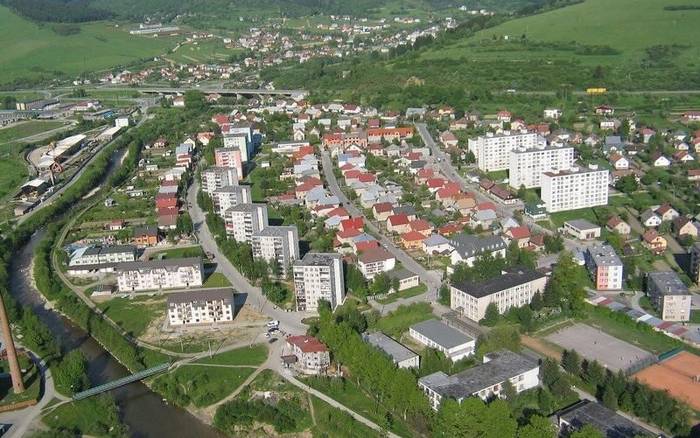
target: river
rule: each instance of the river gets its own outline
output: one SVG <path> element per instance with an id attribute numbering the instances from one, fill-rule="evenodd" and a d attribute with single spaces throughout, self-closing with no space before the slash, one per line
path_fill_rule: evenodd
<path id="1" fill-rule="evenodd" d="M 30 241 L 16 253 L 10 266 L 10 292 L 23 307 L 29 307 L 50 329 L 63 351 L 78 349 L 84 354 L 88 362 L 88 376 L 93 386 L 101 384 L 129 375 L 129 371 L 116 360 L 98 343 L 84 331 L 56 312 L 45 308 L 43 297 L 32 285 L 30 279 L 30 268 L 34 250 L 46 232 L 42 230 L 33 235 Z M 128 425 L 130 436 L 139 438 L 152 437 L 179 437 L 218 438 L 223 436 L 183 409 L 164 403 L 159 395 L 153 392 L 143 382 L 136 382 L 114 390 L 110 393 L 118 405 L 123 423 Z M 109 176 L 124 155 L 117 153 L 112 159 L 112 164 L 106 173 L 105 178 Z"/>

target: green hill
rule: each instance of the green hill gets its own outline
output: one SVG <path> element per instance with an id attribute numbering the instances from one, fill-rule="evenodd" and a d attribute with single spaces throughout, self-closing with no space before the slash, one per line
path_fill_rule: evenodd
<path id="1" fill-rule="evenodd" d="M 95 71 L 159 55 L 176 44 L 173 38 L 148 38 L 131 36 L 126 29 L 102 22 L 86 24 L 36 24 L 18 16 L 5 7 L 0 7 L 0 39 L 3 43 L 0 49 L 0 85 L 16 80 L 29 80 L 45 76 L 66 76 L 71 77 L 86 71 Z"/>

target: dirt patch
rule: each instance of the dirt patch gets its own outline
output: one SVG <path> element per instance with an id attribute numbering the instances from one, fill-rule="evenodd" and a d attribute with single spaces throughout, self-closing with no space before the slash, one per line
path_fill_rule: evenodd
<path id="1" fill-rule="evenodd" d="M 552 346 L 540 339 L 530 337 L 525 335 L 521 335 L 521 340 L 522 344 L 531 349 L 535 351 L 545 355 L 559 362 L 561 358 L 562 353 Z"/>

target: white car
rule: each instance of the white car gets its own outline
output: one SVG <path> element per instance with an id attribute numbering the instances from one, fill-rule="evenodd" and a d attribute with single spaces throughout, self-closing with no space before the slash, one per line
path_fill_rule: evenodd
<path id="1" fill-rule="evenodd" d="M 279 321 L 277 320 L 273 320 L 266 323 L 267 327 L 271 328 L 274 327 L 278 327 L 279 325 Z"/>

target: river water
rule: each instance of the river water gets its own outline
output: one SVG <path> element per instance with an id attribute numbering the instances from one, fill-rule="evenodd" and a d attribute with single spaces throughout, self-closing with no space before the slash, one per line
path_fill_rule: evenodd
<path id="1" fill-rule="evenodd" d="M 101 384 L 129 375 L 129 371 L 117 361 L 98 343 L 84 331 L 56 312 L 45 308 L 42 295 L 32 286 L 30 279 L 30 267 L 34 250 L 44 234 L 43 230 L 34 234 L 29 242 L 17 252 L 10 266 L 10 292 L 23 307 L 32 309 L 37 316 L 47 325 L 64 352 L 78 349 L 84 354 L 88 362 L 88 376 L 93 386 Z M 216 430 L 206 425 L 186 411 L 163 402 L 161 397 L 152 391 L 144 383 L 136 382 L 110 392 L 119 407 L 122 421 L 129 427 L 130 436 L 139 438 L 146 437 L 180 437 L 217 438 L 222 437 Z M 122 158 L 122 154 L 115 154 L 105 178 L 115 169 Z"/>

